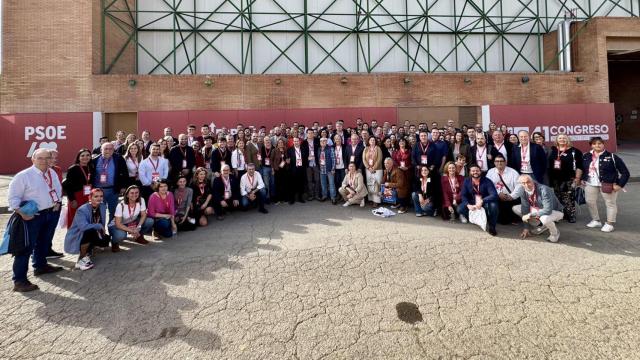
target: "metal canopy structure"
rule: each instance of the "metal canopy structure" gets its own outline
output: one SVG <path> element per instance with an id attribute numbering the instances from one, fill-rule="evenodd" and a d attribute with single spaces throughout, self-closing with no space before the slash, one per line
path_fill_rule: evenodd
<path id="1" fill-rule="evenodd" d="M 640 0 L 101 0 L 103 32 L 103 73 L 111 73 L 128 49 L 135 48 L 135 72 L 142 74 L 297 74 L 348 72 L 475 72 L 513 71 L 544 72 L 557 58 L 543 59 L 543 35 L 552 32 L 569 11 L 584 27 L 591 18 L 598 16 L 638 17 L 640 13 Z M 122 40 L 118 51 L 108 55 L 105 50 L 107 39 L 113 35 Z"/>

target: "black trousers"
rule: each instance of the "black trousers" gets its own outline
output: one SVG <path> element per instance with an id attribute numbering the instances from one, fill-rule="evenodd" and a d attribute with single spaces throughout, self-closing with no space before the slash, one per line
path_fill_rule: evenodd
<path id="1" fill-rule="evenodd" d="M 512 211 L 512 207 L 520 204 L 520 200 L 505 201 L 499 200 L 499 207 L 498 222 L 502 225 L 508 225 L 514 222 L 519 222 L 520 218 Z"/>
<path id="2" fill-rule="evenodd" d="M 300 199 L 303 195 L 305 190 L 306 176 L 306 169 L 303 167 L 294 167 L 291 172 L 291 176 L 290 180 L 291 180 L 288 193 L 289 193 L 289 201 L 294 201 L 298 196 Z"/>

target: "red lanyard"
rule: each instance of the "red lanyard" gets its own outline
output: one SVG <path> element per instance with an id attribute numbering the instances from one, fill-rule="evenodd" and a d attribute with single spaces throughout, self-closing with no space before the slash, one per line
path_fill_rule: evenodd
<path id="1" fill-rule="evenodd" d="M 271 149 L 269 149 L 265 148 L 265 152 L 266 158 L 270 158 Z"/>
<path id="2" fill-rule="evenodd" d="M 524 160 L 525 158 L 526 153 L 527 155 L 528 150 L 528 146 L 529 148 L 528 144 L 526 148 L 523 144 L 523 146 L 521 146 L 521 160 Z"/>
<path id="3" fill-rule="evenodd" d="M 476 158 L 477 160 L 481 160 L 484 156 L 486 153 L 486 145 L 483 149 L 482 153 L 478 152 L 479 147 L 477 147 L 476 154 Z"/>
<path id="4" fill-rule="evenodd" d="M 597 163 L 599 156 L 599 154 L 598 156 L 594 150 L 592 153 L 592 160 L 590 166 L 590 173 L 597 173 L 596 163 Z"/>
<path id="5" fill-rule="evenodd" d="M 421 188 L 423 193 L 426 193 L 427 189 L 428 182 L 428 178 L 421 178 Z"/>
<path id="6" fill-rule="evenodd" d="M 226 147 L 224 151 L 220 150 L 220 147 L 218 150 L 222 160 L 224 160 L 224 159 L 226 156 Z"/>
<path id="7" fill-rule="evenodd" d="M 154 170 L 154 172 L 157 172 L 157 169 L 159 165 L 159 157 L 154 165 L 152 158 L 150 156 L 149 160 Z"/>
<path id="8" fill-rule="evenodd" d="M 565 155 L 564 154 L 568 149 L 569 148 L 564 149 L 566 150 L 560 151 L 560 148 L 558 148 L 558 153 L 557 160 L 560 160 L 561 156 Z"/>
<path id="9" fill-rule="evenodd" d="M 428 151 L 428 149 L 430 145 L 430 144 L 428 141 L 426 146 L 421 145 L 423 144 L 421 143 L 419 144 L 422 152 L 425 156 L 426 155 Z"/>
<path id="10" fill-rule="evenodd" d="M 301 150 L 298 148 L 294 148 L 294 149 L 296 156 L 297 160 L 299 158 L 301 158 Z"/>
<path id="11" fill-rule="evenodd" d="M 179 147 L 180 150 L 182 154 L 184 159 L 186 160 L 187 156 L 187 152 L 186 148 L 184 149 L 181 147 Z"/>
<path id="12" fill-rule="evenodd" d="M 225 179 L 225 177 L 222 177 L 223 183 L 224 183 L 225 191 L 230 191 L 230 181 L 229 179 Z"/>
<path id="13" fill-rule="evenodd" d="M 204 183 L 200 183 L 199 185 L 198 183 L 199 190 L 201 195 L 204 195 L 205 193 L 205 185 Z"/>
<path id="14" fill-rule="evenodd" d="M 355 182 L 355 179 L 356 175 L 354 174 L 349 174 L 349 178 L 348 183 L 349 181 L 349 186 L 353 187 Z"/>
<path id="15" fill-rule="evenodd" d="M 178 204 L 179 208 L 180 207 L 184 197 L 184 190 L 181 189 L 176 191 L 176 200 Z"/>
<path id="16" fill-rule="evenodd" d="M 159 197 L 163 202 L 165 206 L 165 209 L 168 213 L 170 209 L 169 205 L 168 194 L 165 194 L 165 198 L 163 199 L 161 195 L 159 193 Z"/>
<path id="17" fill-rule="evenodd" d="M 498 147 L 496 143 L 496 148 L 498 151 L 499 153 L 500 151 L 504 146 L 504 142 L 499 146 Z"/>
<path id="18" fill-rule="evenodd" d="M 448 179 L 452 192 L 454 195 L 455 196 L 457 192 L 457 181 L 455 177 L 455 175 L 453 178 L 449 176 L 448 175 Z"/>
<path id="19" fill-rule="evenodd" d="M 250 177 L 247 173 L 247 179 L 250 185 L 251 189 L 253 189 L 254 183 L 254 181 L 255 177 L 251 176 Z"/>
<path id="20" fill-rule="evenodd" d="M 80 168 L 86 180 L 86 185 L 89 185 L 90 181 L 90 177 L 91 173 L 89 172 L 85 172 L 85 171 L 83 166 L 80 166 Z"/>
<path id="21" fill-rule="evenodd" d="M 110 158 L 108 159 L 104 159 L 103 157 L 103 165 L 102 163 L 103 170 L 103 174 L 107 174 L 109 172 L 107 172 L 109 164 Z"/>
<path id="22" fill-rule="evenodd" d="M 537 193 L 535 188 L 534 186 L 534 191 L 532 195 L 528 196 L 528 201 L 531 207 L 538 207 L 536 206 L 537 202 Z"/>
<path id="23" fill-rule="evenodd" d="M 47 168 L 46 173 L 47 174 L 43 173 L 43 177 L 45 182 L 51 191 L 55 190 L 53 189 L 53 185 L 52 178 L 50 171 L 50 169 L 48 169 Z M 48 175 L 48 179 L 47 177 Z"/>
<path id="24" fill-rule="evenodd" d="M 480 183 L 479 183 L 476 185 L 472 180 L 472 186 L 474 191 L 477 195 L 481 195 L 480 188 Z"/>
<path id="25" fill-rule="evenodd" d="M 372 160 L 376 154 L 376 151 L 375 146 L 373 147 L 369 147 L 369 154 L 370 160 Z"/>
<path id="26" fill-rule="evenodd" d="M 132 218 L 134 216 L 134 212 L 137 206 L 137 203 L 134 203 L 133 209 L 129 204 L 128 202 L 127 205 L 127 206 L 129 210 L 129 218 Z"/>

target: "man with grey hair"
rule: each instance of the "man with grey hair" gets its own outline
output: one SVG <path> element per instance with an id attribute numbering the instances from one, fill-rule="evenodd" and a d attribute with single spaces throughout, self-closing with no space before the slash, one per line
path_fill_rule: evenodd
<path id="1" fill-rule="evenodd" d="M 9 208 L 20 216 L 26 227 L 24 236 L 28 236 L 27 247 L 18 253 L 14 253 L 13 273 L 14 291 L 25 292 L 37 290 L 38 286 L 31 283 L 27 278 L 29 258 L 31 256 L 33 261 L 34 275 L 38 276 L 59 271 L 64 268 L 48 265 L 46 257 L 56 227 L 61 205 L 62 189 L 60 181 L 54 171 L 49 166 L 51 154 L 47 149 L 36 149 L 32 155 L 32 166 L 18 173 L 10 182 L 8 196 Z M 26 205 L 26 202 L 34 202 L 37 206 L 38 213 L 30 214 L 22 211 L 22 207 Z"/>
<path id="2" fill-rule="evenodd" d="M 554 243 L 559 241 L 560 233 L 556 226 L 555 222 L 562 220 L 564 216 L 563 207 L 555 195 L 554 191 L 547 186 L 534 181 L 531 175 L 523 174 L 518 179 L 519 186 L 510 194 L 511 198 L 521 197 L 521 205 L 515 205 L 513 208 L 514 213 L 522 217 L 523 225 L 522 238 L 526 238 L 531 233 L 538 235 L 549 229 L 550 235 L 547 240 Z M 533 230 L 529 230 L 532 226 L 536 226 Z"/>

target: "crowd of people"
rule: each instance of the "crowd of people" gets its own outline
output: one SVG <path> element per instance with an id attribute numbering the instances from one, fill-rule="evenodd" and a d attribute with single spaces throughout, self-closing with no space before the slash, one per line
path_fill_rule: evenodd
<path id="1" fill-rule="evenodd" d="M 39 288 L 27 279 L 28 261 L 32 255 L 35 276 L 63 270 L 47 263 L 47 257 L 64 255 L 54 251 L 51 245 L 60 214 L 63 196 L 67 197 L 65 252 L 79 255 L 75 268 L 85 270 L 95 267 L 91 258 L 94 248 L 111 246 L 112 252 L 119 252 L 121 243 L 127 240 L 147 245 L 145 237 L 166 238 L 207 225 L 211 219 L 224 220 L 225 216 L 252 209 L 268 214 L 267 206 L 316 200 L 346 207 L 351 205 L 376 208 L 387 204 L 401 215 L 412 209 L 417 217 L 441 217 L 445 220 L 465 222 L 485 217 L 485 230 L 495 237 L 497 224 L 521 224 L 523 238 L 549 231 L 548 241 L 557 242 L 560 235 L 556 222 L 576 223 L 576 193 L 584 192 L 591 220 L 586 226 L 606 232 L 614 231 L 618 195 L 631 177 L 622 159 L 606 150 L 604 139 L 597 137 L 590 139 L 591 150 L 585 154 L 573 146 L 568 136 L 561 133 L 550 147 L 541 133 L 509 133 L 506 125 L 490 124 L 487 130 L 479 124 L 457 128 L 450 119 L 442 127 L 437 123 L 412 125 L 408 120 L 402 125 L 357 120 L 354 127 L 347 128 L 341 120 L 327 124 L 282 124 L 271 128 L 238 125 L 231 129 L 191 125 L 175 139 L 171 128 L 166 128 L 156 141 L 147 130 L 139 136 L 118 131 L 114 142 L 103 136 L 97 149 L 79 149 L 74 163 L 65 172 L 57 165 L 57 151 L 38 149 L 32 155 L 33 166 L 18 173 L 10 183 L 9 206 L 13 210 L 8 251 L 14 255 L 13 278 L 15 291 L 30 291 Z M 602 224 L 597 205 L 600 196 L 606 204 L 606 221 Z"/>

